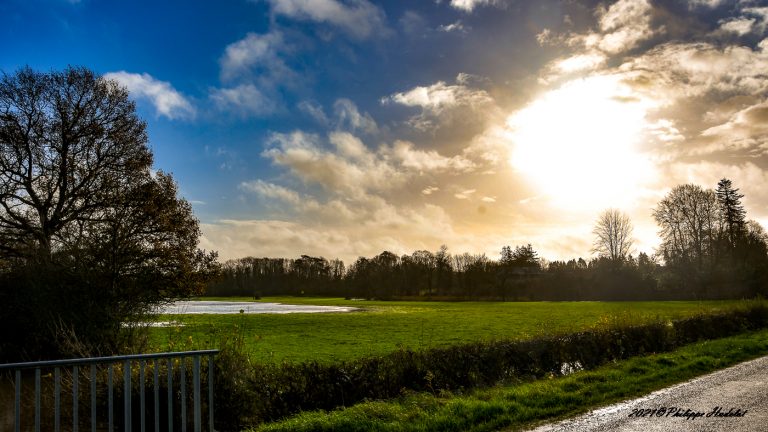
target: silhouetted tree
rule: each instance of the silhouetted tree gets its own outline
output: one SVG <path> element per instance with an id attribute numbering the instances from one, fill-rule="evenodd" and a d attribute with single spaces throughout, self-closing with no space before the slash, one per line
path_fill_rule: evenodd
<path id="1" fill-rule="evenodd" d="M 433 289 L 435 269 L 436 268 L 435 257 L 431 252 L 424 250 L 418 250 L 413 253 L 411 257 L 412 259 L 411 263 L 421 277 L 420 283 L 418 284 L 420 293 L 424 291 L 429 298 L 433 293 Z"/>
<path id="2" fill-rule="evenodd" d="M 436 281 L 437 295 L 446 295 L 451 289 L 452 272 L 451 261 L 451 256 L 448 252 L 447 246 L 441 245 L 440 249 L 434 254 L 435 262 Z"/>
<path id="3" fill-rule="evenodd" d="M 696 270 L 702 270 L 709 260 L 714 246 L 717 229 L 718 213 L 716 195 L 712 190 L 706 190 L 697 185 L 687 184 L 674 187 L 654 210 L 653 215 L 660 227 L 661 249 L 666 264 L 681 265 L 693 265 Z"/>
<path id="4" fill-rule="evenodd" d="M 630 254 L 633 243 L 632 233 L 633 228 L 630 217 L 616 209 L 608 209 L 601 213 L 596 222 L 593 231 L 595 238 L 593 245 L 593 252 L 596 252 L 599 256 L 608 258 L 614 261 L 619 261 L 623 260 Z"/>
<path id="5" fill-rule="evenodd" d="M 745 219 L 746 213 L 740 199 L 745 196 L 738 193 L 739 189 L 733 188 L 731 180 L 724 178 L 717 183 L 716 195 L 719 206 L 720 219 L 722 230 L 727 242 L 731 247 L 735 247 L 739 239 L 744 234 L 746 222 Z"/>
<path id="6" fill-rule="evenodd" d="M 532 248 L 531 243 L 523 246 L 517 246 L 512 252 L 510 256 L 511 260 L 510 264 L 514 267 L 521 268 L 527 268 L 533 270 L 538 270 L 541 266 L 541 261 L 536 251 Z"/>
<path id="7" fill-rule="evenodd" d="M 116 350 L 121 323 L 135 319 L 159 303 L 201 292 L 207 281 L 217 270 L 215 255 L 197 249 L 200 230 L 189 203 L 177 196 L 177 188 L 170 175 L 152 170 L 152 155 L 147 144 L 146 126 L 138 116 L 125 88 L 84 68 L 68 68 L 60 72 L 38 73 L 26 67 L 11 75 L 3 74 L 0 84 L 0 260 L 5 264 L 0 279 L 0 326 L 7 329 L 23 324 L 25 332 L 3 332 L 7 336 L 20 335 L 28 340 L 2 339 L 0 352 L 12 353 L 16 343 L 27 349 L 26 356 L 56 355 L 58 337 L 65 333 L 96 349 Z"/>
<path id="8" fill-rule="evenodd" d="M 370 274 L 372 279 L 373 293 L 375 298 L 384 299 L 390 298 L 398 291 L 401 284 L 400 280 L 400 258 L 396 255 L 388 251 L 385 251 L 370 260 Z"/>

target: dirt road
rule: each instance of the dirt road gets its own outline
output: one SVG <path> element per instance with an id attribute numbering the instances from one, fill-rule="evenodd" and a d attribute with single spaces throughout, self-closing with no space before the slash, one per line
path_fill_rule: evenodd
<path id="1" fill-rule="evenodd" d="M 749 361 L 672 387 L 661 390 L 640 398 L 609 406 L 572 419 L 535 428 L 532 432 L 574 431 L 583 432 L 633 431 L 650 432 L 694 431 L 699 432 L 721 431 L 734 432 L 768 431 L 768 356 Z"/>

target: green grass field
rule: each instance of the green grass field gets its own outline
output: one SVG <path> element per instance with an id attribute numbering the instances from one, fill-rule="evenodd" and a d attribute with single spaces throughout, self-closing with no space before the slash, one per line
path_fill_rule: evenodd
<path id="1" fill-rule="evenodd" d="M 183 327 L 150 328 L 150 343 L 157 350 L 177 350 L 215 347 L 222 336 L 237 332 L 245 337 L 247 351 L 256 362 L 298 362 L 312 360 L 327 362 L 384 354 L 402 347 L 417 349 L 488 339 L 523 339 L 537 336 L 577 331 L 618 322 L 637 323 L 657 319 L 668 319 L 727 310 L 743 303 L 738 301 L 678 302 L 446 302 L 398 302 L 360 301 L 326 298 L 300 298 L 272 297 L 259 300 L 265 302 L 342 306 L 352 306 L 366 309 L 360 312 L 342 313 L 269 315 L 258 314 L 157 316 L 160 321 L 173 320 L 182 323 Z M 250 301 L 248 298 L 219 298 L 225 300 Z"/>
<path id="2" fill-rule="evenodd" d="M 257 432 L 310 431 L 358 432 L 369 431 L 427 432 L 434 431 L 506 431 L 521 430 L 538 424 L 576 415 L 597 407 L 606 405 L 640 395 L 763 355 L 768 351 L 768 330 L 721 339 L 701 342 L 682 347 L 671 352 L 637 357 L 609 364 L 590 371 L 581 371 L 565 377 L 539 380 L 472 391 L 463 395 L 418 393 L 392 400 L 366 402 L 332 411 L 308 411 L 278 422 L 268 423 L 252 430 Z"/>

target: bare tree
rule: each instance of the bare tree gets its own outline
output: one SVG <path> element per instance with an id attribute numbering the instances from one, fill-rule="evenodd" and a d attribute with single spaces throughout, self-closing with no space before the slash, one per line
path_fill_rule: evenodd
<path id="1" fill-rule="evenodd" d="M 704 266 L 712 255 L 714 249 L 717 232 L 717 224 L 719 219 L 717 199 L 714 191 L 691 184 L 685 184 L 674 187 L 654 210 L 653 215 L 660 227 L 660 235 L 662 240 L 661 251 L 667 263 L 678 262 L 694 263 L 700 270 Z"/>
<path id="2" fill-rule="evenodd" d="M 623 260 L 629 255 L 634 241 L 632 237 L 633 227 L 630 219 L 627 215 L 616 209 L 606 209 L 598 218 L 593 229 L 593 233 L 596 237 L 594 242 L 592 251 L 600 256 L 608 258 L 612 260 Z"/>
<path id="3" fill-rule="evenodd" d="M 31 248 L 49 252 L 55 249 L 65 228 L 81 221 L 102 220 L 104 215 L 101 210 L 112 206 L 120 192 L 130 185 L 137 183 L 151 167 L 152 156 L 146 144 L 147 136 L 144 123 L 137 116 L 126 90 L 114 82 L 102 79 L 86 69 L 70 68 L 63 72 L 39 73 L 26 68 L 13 75 L 4 75 L 0 83 L 0 231 L 3 251 L 18 255 Z"/>

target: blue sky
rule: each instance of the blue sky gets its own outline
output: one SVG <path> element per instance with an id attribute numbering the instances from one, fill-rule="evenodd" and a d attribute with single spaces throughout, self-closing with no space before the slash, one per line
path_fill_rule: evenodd
<path id="1" fill-rule="evenodd" d="M 69 65 L 83 65 L 127 86 L 147 124 L 156 167 L 173 174 L 202 224 L 201 247 L 218 250 L 223 258 L 312 254 L 351 260 L 389 250 L 400 254 L 447 245 L 454 252 L 498 254 L 502 246 L 530 243 L 548 259 L 590 256 L 592 224 L 601 210 L 613 207 L 629 213 L 635 225 L 636 251 L 652 252 L 657 242 L 651 210 L 672 186 L 690 181 L 709 188 L 726 176 L 744 193 L 749 218 L 768 223 L 767 157 L 768 145 L 768 4 L 758 0 L 594 1 L 411 0 L 407 1 L 339 0 L 114 1 L 1 0 L 0 9 L 0 69 L 9 74 L 26 65 L 39 70 L 61 69 Z"/>

